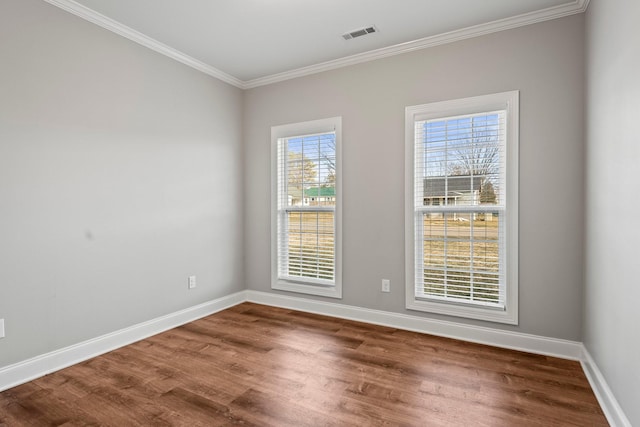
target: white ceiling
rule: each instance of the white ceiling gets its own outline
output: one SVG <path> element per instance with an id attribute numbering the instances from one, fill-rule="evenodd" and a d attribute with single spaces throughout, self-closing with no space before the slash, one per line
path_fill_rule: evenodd
<path id="1" fill-rule="evenodd" d="M 202 70 L 239 86 L 252 86 L 297 75 L 339 66 L 436 44 L 585 11 L 587 0 L 83 0 L 45 0 Z M 375 24 L 378 33 L 346 41 L 340 36 L 345 32 Z"/>

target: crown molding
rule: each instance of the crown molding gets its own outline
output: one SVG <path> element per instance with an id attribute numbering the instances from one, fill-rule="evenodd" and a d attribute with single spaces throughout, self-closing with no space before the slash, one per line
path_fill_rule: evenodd
<path id="1" fill-rule="evenodd" d="M 412 41 L 332 60 L 309 66 L 250 80 L 244 82 L 244 88 L 248 89 L 331 70 L 424 49 L 519 27 L 580 13 L 585 12 L 590 0 L 574 0 L 573 2 L 482 24 L 477 25 Z"/>
<path id="2" fill-rule="evenodd" d="M 162 43 L 135 30 L 97 12 L 72 0 L 43 0 L 46 2 L 126 38 L 195 69 L 239 88 L 244 88 L 244 82 L 237 78 L 217 69 L 210 65 L 196 59 Z"/>
<path id="3" fill-rule="evenodd" d="M 391 46 L 320 63 L 292 70 L 245 81 L 239 79 L 160 42 L 72 0 L 43 0 L 46 2 L 164 55 L 195 69 L 241 89 L 248 89 L 353 65 L 476 37 L 584 12 L 587 10 L 590 0 L 575 0 L 569 3 L 461 29 Z"/>

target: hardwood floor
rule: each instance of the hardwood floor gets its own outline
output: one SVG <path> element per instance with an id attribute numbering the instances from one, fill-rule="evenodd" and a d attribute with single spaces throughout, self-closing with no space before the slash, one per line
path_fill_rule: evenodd
<path id="1" fill-rule="evenodd" d="M 249 426 L 554 426 L 560 425 L 597 426 L 608 425 L 578 362 L 507 350 L 388 328 L 248 303 L 243 304 L 0 393 L 0 425 L 13 426 L 85 425 L 214 426 L 240 425 Z"/>

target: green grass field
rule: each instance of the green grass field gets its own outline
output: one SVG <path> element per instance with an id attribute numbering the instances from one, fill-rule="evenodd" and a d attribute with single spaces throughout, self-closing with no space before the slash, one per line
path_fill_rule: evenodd
<path id="1" fill-rule="evenodd" d="M 290 212 L 288 219 L 288 251 L 289 255 L 288 270 L 290 276 L 296 276 L 330 280 L 334 280 L 334 212 Z"/>
<path id="2" fill-rule="evenodd" d="M 492 216 L 491 221 L 456 217 L 449 213 L 444 217 L 431 218 L 425 215 L 423 248 L 424 264 L 424 291 L 426 295 L 460 298 L 466 300 L 490 302 L 499 302 L 499 218 Z M 334 214 L 330 212 L 290 212 L 288 218 L 288 276 L 334 280 Z"/>
<path id="3" fill-rule="evenodd" d="M 424 261 L 424 291 L 426 295 L 441 297 L 451 297 L 474 301 L 493 302 L 497 303 L 499 299 L 500 268 L 499 261 L 499 218 L 493 215 L 487 220 L 473 220 L 468 216 L 450 214 L 433 218 L 425 214 L 423 223 L 424 229 L 423 251 Z"/>

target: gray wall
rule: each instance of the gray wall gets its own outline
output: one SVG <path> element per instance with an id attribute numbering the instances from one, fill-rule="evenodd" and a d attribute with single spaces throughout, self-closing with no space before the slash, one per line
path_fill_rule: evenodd
<path id="1" fill-rule="evenodd" d="M 270 187 L 269 142 L 270 126 L 341 115 L 344 122 L 344 297 L 341 303 L 433 318 L 448 318 L 404 310 L 404 138 L 404 106 L 517 89 L 521 91 L 520 232 L 520 326 L 486 325 L 584 342 L 633 424 L 640 424 L 640 409 L 633 403 L 640 394 L 640 341 L 637 336 L 640 265 L 634 243 L 640 239 L 640 229 L 632 224 L 640 203 L 635 196 L 640 153 L 633 127 L 640 115 L 640 59 L 635 44 L 640 32 L 633 18 L 640 15 L 640 3 L 620 0 L 592 0 L 587 15 L 587 80 L 584 74 L 584 16 L 579 15 L 249 90 L 245 93 L 38 0 L 6 0 L 0 3 L 0 317 L 6 320 L 6 338 L 0 340 L 0 367 L 244 289 L 270 291 Z M 392 279 L 392 294 L 380 293 L 380 278 Z M 198 275 L 198 289 L 187 291 L 186 276 Z M 585 288 L 583 313 L 583 245 L 585 249 Z M 586 169 L 583 142 L 587 128 Z"/>
<path id="2" fill-rule="evenodd" d="M 334 116 L 343 117 L 344 272 L 343 304 L 436 318 L 446 317 L 407 311 L 404 307 L 404 108 L 410 105 L 520 89 L 521 111 L 520 124 L 520 326 L 484 324 L 488 326 L 571 340 L 581 340 L 583 260 L 583 180 L 584 14 L 556 20 L 253 89 L 245 92 L 245 279 L 249 289 L 270 292 L 270 189 L 269 138 L 270 126 Z M 391 279 L 392 291 L 389 295 L 380 292 L 381 278 Z M 478 322 L 447 318 L 460 322 L 482 324 Z"/>
<path id="3" fill-rule="evenodd" d="M 242 96 L 241 91 L 39 0 L 3 0 L 0 6 L 0 317 L 6 320 L 6 338 L 0 340 L 0 367 L 244 289 L 242 270 Z M 187 291 L 187 275 L 197 274 L 198 288 Z"/>
<path id="4" fill-rule="evenodd" d="M 640 324 L 640 267 L 638 245 L 640 230 L 635 220 L 640 208 L 638 188 L 640 167 L 640 143 L 637 130 L 640 117 L 640 52 L 638 45 L 640 34 L 637 19 L 640 15 L 640 2 L 628 0 L 592 0 L 587 13 L 587 167 L 587 219 L 584 336 L 585 346 L 595 360 L 632 425 L 640 426 L 640 334 L 637 329 Z"/>

